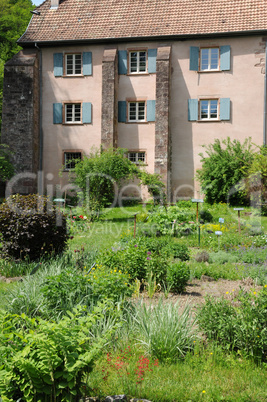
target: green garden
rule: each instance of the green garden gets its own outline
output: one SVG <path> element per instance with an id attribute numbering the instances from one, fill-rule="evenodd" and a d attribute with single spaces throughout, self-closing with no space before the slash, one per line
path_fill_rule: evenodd
<path id="1" fill-rule="evenodd" d="M 90 203 L 80 203 L 72 198 L 63 206 L 56 205 L 48 197 L 35 195 L 25 196 L 14 195 L 1 203 L 0 210 L 1 253 L 0 266 L 0 328 L 0 394 L 3 401 L 80 401 L 91 396 L 102 402 L 109 395 L 126 395 L 128 400 L 138 398 L 156 402 L 187 401 L 265 401 L 267 397 L 267 217 L 261 202 L 253 207 L 247 205 L 243 187 L 241 197 L 231 204 L 210 199 L 199 205 L 198 220 L 196 214 L 196 202 L 180 200 L 170 206 L 161 196 L 162 187 L 157 176 L 140 173 L 137 168 L 122 160 L 124 153 L 117 151 L 115 165 L 106 154 L 104 164 L 97 153 L 94 166 L 93 159 L 82 162 L 75 168 L 81 190 L 87 170 L 100 172 L 104 165 L 109 167 L 109 175 L 113 176 L 114 165 L 117 170 L 116 182 L 135 174 L 148 185 L 154 202 L 144 203 L 127 201 L 119 207 L 108 208 L 112 186 L 108 189 L 104 174 L 93 182 Z M 215 294 L 206 290 L 223 284 L 222 292 Z M 239 212 L 235 209 L 238 204 L 243 209 Z"/>

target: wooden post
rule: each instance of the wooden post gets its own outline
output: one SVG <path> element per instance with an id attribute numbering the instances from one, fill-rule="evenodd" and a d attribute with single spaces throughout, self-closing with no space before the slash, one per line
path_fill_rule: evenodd
<path id="1" fill-rule="evenodd" d="M 134 239 L 136 236 L 136 215 L 138 214 L 134 214 Z"/>

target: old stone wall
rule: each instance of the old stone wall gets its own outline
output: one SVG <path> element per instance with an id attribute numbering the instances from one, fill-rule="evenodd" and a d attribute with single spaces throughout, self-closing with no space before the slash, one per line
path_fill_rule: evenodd
<path id="1" fill-rule="evenodd" d="M 101 127 L 101 143 L 104 149 L 117 146 L 117 101 L 118 74 L 117 59 L 117 49 L 106 49 L 104 51 L 102 63 L 102 104 Z"/>
<path id="2" fill-rule="evenodd" d="M 33 173 L 37 173 L 39 161 L 39 70 L 38 55 L 36 51 L 28 50 L 23 50 L 6 63 L 4 71 L 3 103 L 2 128 L 1 142 L 8 145 L 13 153 L 13 162 L 16 173 L 23 173 L 28 172 Z M 17 182 L 13 189 L 13 192 L 30 193 L 36 191 L 36 182 L 27 178 Z"/>
<path id="3" fill-rule="evenodd" d="M 160 174 L 167 190 L 167 197 L 170 202 L 171 180 L 171 139 L 169 123 L 169 112 L 170 90 L 170 65 L 171 47 L 159 47 L 157 54 L 157 63 L 156 86 L 156 108 L 155 131 L 155 173 Z"/>

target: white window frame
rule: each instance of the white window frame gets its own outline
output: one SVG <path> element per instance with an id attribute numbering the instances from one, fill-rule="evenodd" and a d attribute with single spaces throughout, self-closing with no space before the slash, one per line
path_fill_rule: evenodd
<path id="1" fill-rule="evenodd" d="M 142 100 L 140 101 L 127 101 L 127 113 L 128 111 L 127 121 L 130 123 L 142 122 L 146 122 L 146 101 Z M 140 104 L 144 104 L 144 117 L 143 119 L 139 119 L 138 114 L 139 116 L 139 106 Z M 135 104 L 135 119 L 130 119 L 131 115 L 130 114 L 131 104 Z"/>
<path id="2" fill-rule="evenodd" d="M 208 71 L 219 71 L 220 69 L 220 48 L 218 47 L 212 47 L 208 48 L 200 48 L 200 61 L 199 70 L 203 72 Z M 218 52 L 218 59 L 217 68 L 211 68 L 211 53 L 213 49 L 216 49 Z M 202 52 L 206 50 L 208 50 L 208 68 L 202 68 Z"/>
<path id="3" fill-rule="evenodd" d="M 65 75 L 68 76 L 81 76 L 82 74 L 82 53 L 66 53 L 65 56 Z M 76 56 L 80 56 L 80 72 L 78 73 L 75 72 L 76 68 Z M 72 58 L 72 72 L 70 73 L 68 73 L 68 66 L 67 59 L 71 56 Z"/>
<path id="4" fill-rule="evenodd" d="M 146 162 L 146 152 L 144 151 L 133 151 L 129 150 L 127 155 L 128 159 L 132 162 L 136 164 L 145 164 Z M 139 155 L 142 154 L 143 154 L 144 158 L 144 160 L 139 160 Z M 135 160 L 133 160 L 130 158 L 130 154 L 134 154 L 135 156 Z"/>
<path id="5" fill-rule="evenodd" d="M 147 65 L 148 59 L 147 50 L 133 50 L 129 51 L 129 74 L 146 74 L 147 72 Z M 140 53 L 145 53 L 145 70 L 140 70 Z M 137 67 L 136 71 L 132 71 L 132 56 L 130 56 L 134 53 L 138 54 L 137 55 L 137 61 L 136 59 L 137 66 L 135 67 Z"/>
<path id="6" fill-rule="evenodd" d="M 202 121 L 218 121 L 219 119 L 219 99 L 217 98 L 212 98 L 208 99 L 199 99 L 199 120 Z M 217 103 L 217 108 L 216 113 L 217 111 L 217 117 L 211 117 L 211 103 L 212 101 L 216 101 Z M 207 111 L 208 117 L 202 117 L 202 102 L 208 102 L 208 109 Z"/>
<path id="7" fill-rule="evenodd" d="M 67 124 L 82 124 L 82 106 L 81 102 L 67 102 L 65 103 L 64 104 L 64 123 Z M 75 107 L 78 106 L 80 107 L 79 114 L 80 119 L 79 120 L 75 120 L 75 112 L 76 114 Z M 70 106 L 70 104 L 72 108 L 71 115 L 72 119 L 70 120 L 67 119 L 67 114 L 70 109 L 68 106 Z"/>
<path id="8" fill-rule="evenodd" d="M 63 159 L 64 171 L 70 171 L 74 169 L 74 165 L 73 167 L 68 167 L 69 162 L 70 163 L 73 163 L 73 160 L 80 160 L 82 159 L 82 152 L 80 151 L 73 150 L 69 150 L 67 151 L 63 151 Z M 76 155 L 74 154 L 78 155 L 79 153 L 80 157 L 77 157 L 67 158 L 68 155 Z M 72 159 L 72 162 L 69 161 L 71 161 Z"/>

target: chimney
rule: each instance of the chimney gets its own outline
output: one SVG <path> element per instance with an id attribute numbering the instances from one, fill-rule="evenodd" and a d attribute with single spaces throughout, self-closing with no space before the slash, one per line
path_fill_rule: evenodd
<path id="1" fill-rule="evenodd" d="M 59 0 L 51 0 L 51 5 L 50 9 L 52 9 L 56 10 L 58 8 L 59 4 Z"/>

